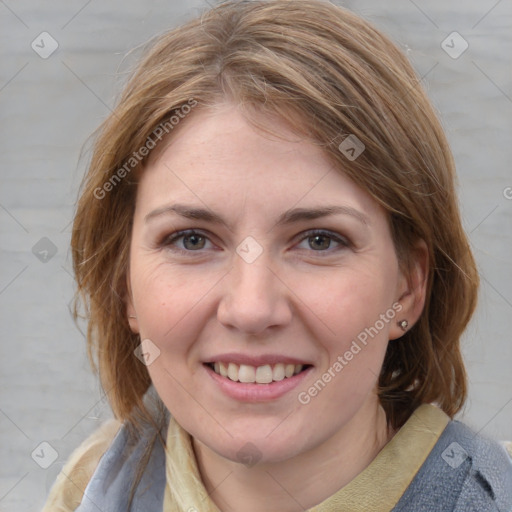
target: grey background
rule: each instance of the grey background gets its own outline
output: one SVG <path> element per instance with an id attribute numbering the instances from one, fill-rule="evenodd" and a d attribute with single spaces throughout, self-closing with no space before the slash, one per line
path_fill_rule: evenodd
<path id="1" fill-rule="evenodd" d="M 84 338 L 72 322 L 68 308 L 74 290 L 69 254 L 70 225 L 78 186 L 88 158 L 78 159 L 83 143 L 108 113 L 123 82 L 130 59 L 123 60 L 128 50 L 195 14 L 203 1 L 115 0 L 107 2 L 78 0 L 49 2 L 0 0 L 0 110 L 1 114 L 0 263 L 0 324 L 2 332 L 0 367 L 0 510 L 21 512 L 39 510 L 54 479 L 70 452 L 110 413 L 86 359 Z M 340 2 L 378 25 L 408 53 L 441 115 L 458 165 L 462 214 L 483 279 L 478 311 L 464 338 L 464 350 L 470 378 L 470 399 L 461 417 L 473 428 L 497 439 L 512 439 L 512 274 L 510 267 L 512 247 L 512 179 L 512 81 L 510 56 L 512 52 L 512 0 L 392 1 L 365 0 Z M 440 47 L 443 40 L 456 30 L 470 46 L 458 59 L 453 59 Z M 30 45 L 45 30 L 58 42 L 58 48 L 47 60 L 40 57 Z M 45 470 L 35 463 L 48 461 L 52 450 L 39 444 L 47 441 L 58 453 L 56 461 Z M 461 41 L 447 39 L 454 51 L 462 49 Z"/>

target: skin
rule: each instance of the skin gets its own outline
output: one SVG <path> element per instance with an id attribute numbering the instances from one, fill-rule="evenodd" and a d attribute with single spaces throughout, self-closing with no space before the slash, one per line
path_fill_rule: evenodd
<path id="1" fill-rule="evenodd" d="M 420 245 L 413 268 L 406 276 L 400 269 L 385 212 L 368 194 L 335 168 L 319 148 L 293 135 L 282 121 L 268 120 L 287 140 L 269 137 L 252 127 L 233 105 L 226 104 L 209 111 L 197 111 L 186 119 L 166 145 L 153 152 L 138 187 L 131 246 L 127 312 L 132 330 L 156 345 L 161 353 L 147 368 L 160 397 L 181 426 L 191 434 L 201 476 L 216 505 L 225 512 L 280 510 L 284 512 L 300 511 L 318 504 L 349 482 L 369 464 L 392 436 L 376 394 L 376 384 L 388 342 L 404 334 L 396 322 L 405 318 L 411 326 L 420 316 L 424 300 L 427 262 L 425 252 Z M 313 366 L 297 388 L 274 400 L 251 404 L 224 395 L 202 363 L 226 352 L 288 355 L 307 361 Z M 354 338 L 398 302 L 402 309 L 306 406 L 299 402 L 298 393 L 306 391 L 348 350 Z M 289 209 L 318 209 L 330 206 L 351 211 L 281 224 L 277 220 Z M 173 211 L 162 213 L 162 208 L 177 204 L 204 209 L 222 218 L 223 222 L 187 218 Z M 237 254 L 237 246 L 248 236 L 254 237 L 263 252 L 250 264 Z M 259 462 L 250 466 L 241 463 L 239 451 L 250 442 Z M 171 234 L 188 229 L 196 230 L 198 237 L 172 239 Z M 311 230 L 327 231 L 317 239 Z"/>

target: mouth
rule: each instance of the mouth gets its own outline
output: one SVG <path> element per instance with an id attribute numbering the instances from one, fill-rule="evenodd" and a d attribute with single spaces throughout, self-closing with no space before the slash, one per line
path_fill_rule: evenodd
<path id="1" fill-rule="evenodd" d="M 277 363 L 272 365 L 268 364 L 259 366 L 255 366 L 244 364 L 238 364 L 231 362 L 216 361 L 205 363 L 205 365 L 212 370 L 215 374 L 235 382 L 251 384 L 266 385 L 287 380 L 308 370 L 313 365 L 305 364 Z"/>

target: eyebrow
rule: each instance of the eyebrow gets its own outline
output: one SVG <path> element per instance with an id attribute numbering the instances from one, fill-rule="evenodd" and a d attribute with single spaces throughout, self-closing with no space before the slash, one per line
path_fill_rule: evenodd
<path id="1" fill-rule="evenodd" d="M 169 213 L 175 213 L 183 217 L 194 220 L 201 220 L 218 224 L 226 224 L 222 217 L 205 208 L 200 208 L 177 204 L 164 206 L 154 210 L 145 216 L 145 222 L 146 222 L 158 216 Z"/>
<path id="2" fill-rule="evenodd" d="M 340 206 L 336 205 L 319 208 L 294 208 L 283 213 L 279 218 L 276 225 L 281 225 L 290 224 L 305 220 L 313 220 L 329 216 L 342 214 L 354 217 L 356 219 L 363 224 L 366 225 L 370 224 L 369 218 L 357 209 L 347 206 Z"/>
<path id="3" fill-rule="evenodd" d="M 306 220 L 313 220 L 334 215 L 347 215 L 354 218 L 364 225 L 370 225 L 369 218 L 357 209 L 347 206 L 341 206 L 337 205 L 318 208 L 294 208 L 285 212 L 280 216 L 275 225 L 287 225 Z M 228 226 L 228 223 L 220 216 L 208 209 L 195 207 L 179 204 L 175 204 L 157 208 L 145 216 L 145 222 L 164 214 L 175 213 L 185 218 L 193 220 L 200 220 L 215 224 L 223 224 Z"/>

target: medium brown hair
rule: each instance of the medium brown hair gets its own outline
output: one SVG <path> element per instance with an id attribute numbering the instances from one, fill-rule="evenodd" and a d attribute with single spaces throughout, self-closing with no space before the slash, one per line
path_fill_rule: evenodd
<path id="1" fill-rule="evenodd" d="M 78 203 L 72 237 L 74 269 L 78 285 L 77 304 L 85 303 L 89 322 L 87 335 L 90 359 L 98 363 L 101 380 L 116 417 L 133 422 L 145 413 L 142 398 L 151 382 L 146 368 L 133 354 L 140 341 L 128 326 L 125 300 L 131 230 L 137 187 L 137 173 L 144 172 L 144 160 L 114 183 L 113 177 L 146 142 L 158 125 L 166 122 L 171 114 L 193 100 L 199 109 L 227 100 L 241 106 L 250 118 L 251 110 L 294 120 L 293 130 L 321 146 L 337 168 L 365 190 L 387 211 L 399 262 L 405 270 L 418 239 L 424 240 L 430 257 L 426 304 L 418 322 L 398 340 L 390 341 L 379 381 L 379 396 L 390 424 L 398 429 L 421 403 L 435 402 L 451 417 L 461 408 L 467 395 L 466 377 L 460 349 L 460 338 L 475 308 L 478 283 L 476 268 L 461 222 L 456 198 L 454 164 L 446 137 L 412 67 L 398 48 L 370 24 L 344 9 L 320 0 L 272 0 L 268 1 L 231 1 L 223 3 L 184 25 L 155 39 L 125 88 L 114 111 L 101 126 Z M 338 148 L 348 135 L 355 135 L 366 147 L 361 155 L 351 162 Z"/>

